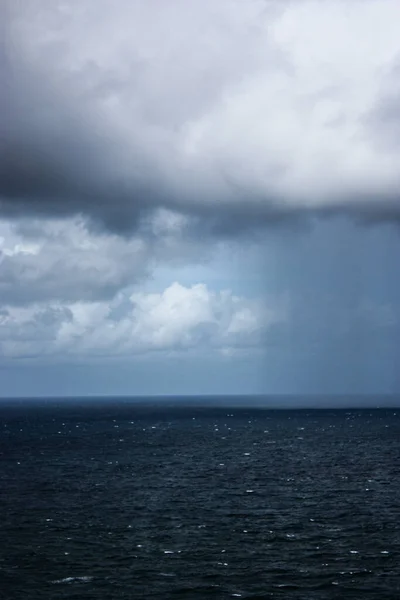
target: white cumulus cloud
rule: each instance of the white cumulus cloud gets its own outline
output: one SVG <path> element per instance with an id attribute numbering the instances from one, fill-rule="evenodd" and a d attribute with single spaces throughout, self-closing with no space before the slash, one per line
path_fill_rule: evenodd
<path id="1" fill-rule="evenodd" d="M 175 282 L 160 293 L 135 292 L 129 296 L 120 295 L 110 302 L 77 302 L 66 304 L 39 304 L 26 307 L 4 306 L 0 313 L 0 354 L 7 358 L 46 356 L 68 358 L 126 356 L 151 352 L 171 352 L 207 350 L 226 353 L 231 350 L 259 346 L 265 343 L 268 330 L 275 324 L 284 322 L 286 318 L 285 310 L 276 303 L 268 306 L 266 302 L 237 296 L 228 290 L 219 292 L 210 290 L 205 284 L 197 284 L 187 287 Z"/>

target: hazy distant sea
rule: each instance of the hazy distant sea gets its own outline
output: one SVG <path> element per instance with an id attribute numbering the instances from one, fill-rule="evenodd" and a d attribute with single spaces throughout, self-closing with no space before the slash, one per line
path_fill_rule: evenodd
<path id="1" fill-rule="evenodd" d="M 177 404 L 170 397 L 165 404 L 146 404 L 108 400 L 98 402 L 0 401 L 0 595 L 4 600 L 67 599 L 176 599 L 281 598 L 297 600 L 357 598 L 399 600 L 400 591 L 400 409 L 308 410 L 267 410 L 222 406 Z"/>

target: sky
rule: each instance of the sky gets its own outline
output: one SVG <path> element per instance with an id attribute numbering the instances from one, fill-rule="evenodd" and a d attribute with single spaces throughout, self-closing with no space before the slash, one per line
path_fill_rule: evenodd
<path id="1" fill-rule="evenodd" d="M 117 0 L 4 0 L 0 6 L 2 27 L 0 113 L 0 396 L 271 394 L 400 394 L 400 49 L 398 0 Z"/>

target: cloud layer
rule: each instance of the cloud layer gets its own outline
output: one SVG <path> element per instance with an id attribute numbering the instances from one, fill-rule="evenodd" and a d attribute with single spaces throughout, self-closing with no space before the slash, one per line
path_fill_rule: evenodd
<path id="1" fill-rule="evenodd" d="M 311 213 L 326 214 L 342 212 L 365 220 L 400 219 L 399 83 L 400 47 L 398 32 L 400 6 L 397 0 L 354 0 L 300 1 L 176 0 L 169 1 L 105 0 L 28 0 L 23 3 L 5 2 L 2 9 L 8 33 L 8 51 L 2 60 L 3 81 L 1 137 L 7 151 L 0 178 L 0 214 L 7 217 L 84 215 L 118 233 L 138 231 L 152 210 L 163 208 L 192 217 L 196 229 L 228 233 Z"/>
<path id="2" fill-rule="evenodd" d="M 400 2 L 394 0 L 196 0 L 2 0 L 0 8 L 0 26 L 4 27 L 5 52 L 0 52 L 0 292 L 0 367 L 46 365 L 97 362 L 115 365 L 140 355 L 151 355 L 151 364 L 171 356 L 187 356 L 196 366 L 199 356 L 246 354 L 248 362 L 262 355 L 260 379 L 281 381 L 276 389 L 310 389 L 309 380 L 347 371 L 351 380 L 375 373 L 383 389 L 398 388 L 397 361 L 400 332 L 398 270 L 399 237 L 397 227 L 361 228 L 357 222 L 398 224 L 400 217 Z M 290 229 L 308 222 L 315 226 L 300 242 Z M 304 386 L 296 388 L 296 372 Z"/>
<path id="3" fill-rule="evenodd" d="M 185 227 L 185 220 L 164 210 L 153 213 L 153 218 L 147 222 L 146 234 L 138 232 L 127 239 L 101 230 L 89 230 L 84 219 L 77 217 L 60 219 L 24 219 L 14 223 L 0 220 L 0 303 L 17 305 L 56 300 L 64 302 L 79 301 L 95 301 L 113 298 L 121 289 L 141 282 L 150 275 L 155 265 L 167 264 L 171 267 L 206 260 L 210 252 L 203 245 L 189 239 Z"/>
<path id="4" fill-rule="evenodd" d="M 231 354 L 240 349 L 263 345 L 270 328 L 285 321 L 286 315 L 282 307 L 269 306 L 265 303 L 236 296 L 229 291 L 214 292 L 204 284 L 197 284 L 187 287 L 174 283 L 160 293 L 137 292 L 129 296 L 121 294 L 109 302 L 87 302 L 34 304 L 28 307 L 6 306 L 0 309 L 0 355 L 3 359 L 24 358 L 38 358 L 53 361 L 60 357 L 64 360 L 97 357 L 121 357 L 152 352 L 213 351 Z"/>

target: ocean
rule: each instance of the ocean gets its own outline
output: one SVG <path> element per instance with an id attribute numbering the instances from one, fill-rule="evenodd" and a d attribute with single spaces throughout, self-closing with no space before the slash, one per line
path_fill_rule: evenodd
<path id="1" fill-rule="evenodd" d="M 387 600 L 400 599 L 400 409 L 271 410 L 255 407 L 176 402 L 172 400 L 140 402 L 106 399 L 95 401 L 0 401 L 0 597 L 5 600 L 117 599 L 162 600 L 176 599 L 283 598 L 289 600 L 333 600 L 345 598 Z"/>

